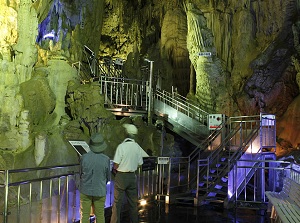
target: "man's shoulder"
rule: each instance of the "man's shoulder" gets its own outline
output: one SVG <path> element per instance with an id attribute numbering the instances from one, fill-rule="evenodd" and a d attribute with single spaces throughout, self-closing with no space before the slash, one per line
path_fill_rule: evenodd
<path id="1" fill-rule="evenodd" d="M 99 154 L 96 153 L 98 157 L 103 157 L 101 158 L 109 159 L 109 158 L 106 154 L 102 153 L 97 153 Z"/>
<path id="2" fill-rule="evenodd" d="M 103 153 L 95 153 L 91 151 L 89 151 L 89 152 L 84 154 L 83 156 L 82 154 L 82 158 L 83 158 L 87 157 L 85 158 L 92 157 L 100 157 L 108 159 L 110 158 L 105 154 Z"/>
<path id="3" fill-rule="evenodd" d="M 103 154 L 103 155 L 106 159 L 110 160 L 110 159 L 107 155 Z"/>

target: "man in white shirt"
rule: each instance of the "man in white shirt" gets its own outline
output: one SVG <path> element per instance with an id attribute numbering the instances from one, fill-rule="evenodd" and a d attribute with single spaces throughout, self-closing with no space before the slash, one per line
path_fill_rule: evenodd
<path id="1" fill-rule="evenodd" d="M 113 162 L 114 162 L 113 171 L 117 174 L 115 175 L 114 190 L 114 203 L 112 209 L 112 214 L 110 223 L 120 223 L 120 216 L 124 194 L 126 194 L 128 202 L 130 214 L 131 223 L 138 223 L 138 212 L 137 205 L 138 201 L 137 184 L 135 172 L 139 166 L 143 164 L 143 158 L 148 156 L 146 152 L 135 142 L 134 137 L 138 131 L 134 125 L 130 124 L 124 124 L 123 126 L 126 130 L 128 137 L 120 144 L 118 146 L 116 150 Z"/>

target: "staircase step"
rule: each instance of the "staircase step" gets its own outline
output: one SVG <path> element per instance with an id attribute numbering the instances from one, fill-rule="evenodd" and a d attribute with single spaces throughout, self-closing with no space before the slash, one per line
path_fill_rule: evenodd
<path id="1" fill-rule="evenodd" d="M 199 182 L 199 183 L 198 187 L 202 188 L 206 188 L 207 186 L 206 180 L 205 182 Z M 210 181 L 208 185 L 211 185 Z"/>
<path id="2" fill-rule="evenodd" d="M 177 197 L 176 200 L 176 204 L 187 205 L 194 205 L 194 197 Z"/>
<path id="3" fill-rule="evenodd" d="M 221 180 L 222 182 L 226 182 L 227 184 L 228 180 L 228 177 L 222 177 Z"/>
<path id="4" fill-rule="evenodd" d="M 216 166 L 218 168 L 219 168 L 223 165 L 221 163 L 217 163 Z"/>
<path id="5" fill-rule="evenodd" d="M 218 184 L 217 185 L 216 184 L 214 188 L 220 190 L 224 187 L 223 186 Z"/>
<path id="6" fill-rule="evenodd" d="M 177 197 L 176 200 L 179 201 L 194 201 L 194 197 Z"/>
<path id="7" fill-rule="evenodd" d="M 208 172 L 212 173 L 216 173 L 217 171 L 217 169 L 210 169 L 210 171 Z"/>
<path id="8" fill-rule="evenodd" d="M 228 159 L 226 157 L 222 157 L 220 160 L 220 162 L 227 162 Z"/>
<path id="9" fill-rule="evenodd" d="M 198 190 L 199 196 L 205 195 L 207 193 L 207 189 L 205 188 L 206 189 L 199 188 Z"/>
<path id="10" fill-rule="evenodd" d="M 211 197 L 207 198 L 204 200 L 210 203 L 224 203 L 224 199 L 222 199 L 215 197 Z"/>
<path id="11" fill-rule="evenodd" d="M 217 183 L 216 186 L 222 187 L 222 188 L 226 187 L 227 188 L 228 187 L 228 183 L 226 182 L 221 181 Z"/>
<path id="12" fill-rule="evenodd" d="M 199 182 L 199 187 L 202 188 L 210 187 L 213 183 L 212 181 L 208 181 L 208 185 L 207 182 L 206 180 L 204 181 Z"/>
<path id="13" fill-rule="evenodd" d="M 212 190 L 212 194 L 213 193 L 220 195 L 227 195 L 227 191 L 220 190 L 216 189 L 217 190 Z"/>
<path id="14" fill-rule="evenodd" d="M 206 182 L 206 180 L 210 181 L 214 181 L 215 179 L 215 177 L 210 175 L 207 177 L 206 175 L 204 176 L 203 177 L 203 178 Z"/>

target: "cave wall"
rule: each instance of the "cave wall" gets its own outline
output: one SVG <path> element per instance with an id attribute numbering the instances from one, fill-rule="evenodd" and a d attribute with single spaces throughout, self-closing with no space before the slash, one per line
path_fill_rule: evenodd
<path id="1" fill-rule="evenodd" d="M 141 71 L 141 67 L 146 65 L 144 58 L 153 59 L 155 80 L 161 78 L 161 88 L 169 91 L 174 87 L 179 93 L 192 99 L 199 106 L 210 113 L 223 113 L 228 116 L 243 115 L 251 115 L 267 112 L 275 114 L 278 118 L 278 136 L 289 141 L 290 148 L 296 148 L 299 143 L 300 131 L 293 131 L 298 125 L 300 72 L 299 59 L 299 2 L 291 0 L 240 1 L 194 0 L 181 2 L 177 0 L 159 1 L 77 0 L 73 1 L 65 0 L 16 0 L 10 1 L 0 0 L 0 76 L 1 80 L 0 87 L 0 150 L 12 159 L 16 158 L 11 153 L 21 154 L 27 152 L 36 154 L 35 165 L 49 163 L 44 158 L 63 153 L 61 157 L 68 156 L 71 150 L 66 141 L 66 136 L 86 139 L 91 131 L 86 131 L 79 121 L 83 116 L 82 112 L 74 113 L 71 107 L 75 100 L 67 100 L 70 83 L 80 84 L 80 80 L 73 64 L 83 59 L 83 46 L 87 45 L 99 57 L 121 58 L 125 60 L 124 69 L 129 77 L 143 79 L 147 79 L 147 73 Z M 91 111 L 91 122 L 101 117 L 100 105 Z M 35 142 L 41 138 L 49 143 L 50 148 L 36 148 Z M 157 137 L 149 131 L 149 141 L 152 149 L 157 146 Z M 72 154 L 68 162 L 77 161 L 76 154 Z M 9 165 L 0 158 L 0 168 Z M 198 56 L 202 52 L 209 52 L 212 56 Z"/>

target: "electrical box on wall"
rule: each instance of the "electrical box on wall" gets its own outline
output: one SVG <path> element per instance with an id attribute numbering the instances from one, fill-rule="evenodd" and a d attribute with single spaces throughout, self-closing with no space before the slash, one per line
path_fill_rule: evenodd
<path id="1" fill-rule="evenodd" d="M 208 119 L 208 126 L 209 130 L 212 130 L 219 129 L 223 126 L 221 125 L 225 120 L 225 115 L 223 114 L 209 114 Z"/>

